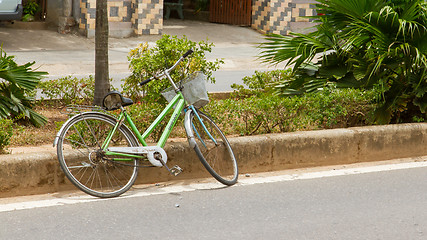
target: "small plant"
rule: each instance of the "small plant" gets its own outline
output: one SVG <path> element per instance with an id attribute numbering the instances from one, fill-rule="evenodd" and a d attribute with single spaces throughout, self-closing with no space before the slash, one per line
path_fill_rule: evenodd
<path id="1" fill-rule="evenodd" d="M 24 15 L 22 19 L 25 22 L 29 22 L 34 21 L 34 17 L 37 12 L 38 12 L 40 8 L 36 1 L 32 0 L 31 0 L 27 2 L 23 8 L 23 11 Z"/>
<path id="2" fill-rule="evenodd" d="M 413 122 L 421 123 L 422 122 L 427 122 L 427 119 L 424 118 L 419 116 L 413 116 Z"/>
<path id="3" fill-rule="evenodd" d="M 10 140 L 13 134 L 14 125 L 15 125 L 13 121 L 9 119 L 0 119 L 0 152 L 1 154 L 5 153 L 10 143 Z"/>

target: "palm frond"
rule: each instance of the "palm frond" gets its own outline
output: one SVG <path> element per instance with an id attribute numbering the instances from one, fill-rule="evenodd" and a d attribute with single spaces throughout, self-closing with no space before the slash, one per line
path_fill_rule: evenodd
<path id="1" fill-rule="evenodd" d="M 29 95 L 37 86 L 43 76 L 47 74 L 47 72 L 35 71 L 30 68 L 34 65 L 34 62 L 28 63 L 21 65 L 16 64 L 13 56 L 8 56 L 0 47 L 0 79 L 6 80 L 0 83 L 0 118 L 11 118 L 22 115 L 31 121 L 36 126 L 42 126 L 47 122 L 46 118 L 31 109 L 33 100 Z"/>
<path id="2" fill-rule="evenodd" d="M 312 34 L 308 34 L 306 35 L 302 34 L 294 33 L 295 37 L 278 35 L 279 34 L 269 34 L 266 38 L 267 42 L 262 43 L 257 47 L 262 50 L 258 57 L 264 62 L 269 62 L 275 64 L 286 62 L 287 66 L 294 65 L 294 70 L 300 66 L 305 63 L 309 62 L 319 53 L 324 53 L 329 50 L 331 50 L 331 44 L 322 39 L 316 37 Z"/>
<path id="3" fill-rule="evenodd" d="M 34 90 L 40 80 L 43 76 L 49 73 L 41 71 L 36 71 L 30 68 L 36 63 L 34 62 L 30 62 L 23 65 L 18 65 L 14 60 L 14 56 L 8 56 L 0 47 L 0 78 L 10 82 L 17 85 L 17 86 L 30 91 Z"/>

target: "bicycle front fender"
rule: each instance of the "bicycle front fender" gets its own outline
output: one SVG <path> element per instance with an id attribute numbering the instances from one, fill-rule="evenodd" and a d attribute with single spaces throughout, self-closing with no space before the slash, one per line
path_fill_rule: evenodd
<path id="1" fill-rule="evenodd" d="M 189 144 L 191 148 L 195 148 L 196 144 L 195 137 L 192 129 L 191 122 L 191 115 L 193 110 L 189 108 L 188 108 L 186 112 L 185 111 L 184 124 L 185 130 L 187 135 L 187 139 Z"/>

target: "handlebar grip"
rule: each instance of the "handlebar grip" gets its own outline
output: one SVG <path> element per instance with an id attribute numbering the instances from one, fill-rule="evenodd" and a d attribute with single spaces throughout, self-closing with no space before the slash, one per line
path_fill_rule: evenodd
<path id="1" fill-rule="evenodd" d="M 140 86 L 142 86 L 148 83 L 154 79 L 152 78 L 148 78 L 150 79 L 147 79 L 139 83 Z"/>
<path id="2" fill-rule="evenodd" d="M 188 50 L 183 56 L 183 58 L 185 58 L 194 52 L 192 49 Z"/>

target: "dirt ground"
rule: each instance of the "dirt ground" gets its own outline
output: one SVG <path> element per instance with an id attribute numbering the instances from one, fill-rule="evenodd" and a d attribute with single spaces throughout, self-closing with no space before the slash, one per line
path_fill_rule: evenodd
<path id="1" fill-rule="evenodd" d="M 68 118 L 67 114 L 61 113 L 64 107 L 53 107 L 37 106 L 35 109 L 36 111 L 44 116 L 48 119 L 48 123 L 44 126 L 39 128 L 35 127 L 30 124 L 26 124 L 20 125 L 16 128 L 12 137 L 11 142 L 9 149 L 19 147 L 33 147 L 43 145 L 52 144 L 56 134 L 63 122 L 65 122 Z"/>
<path id="2" fill-rule="evenodd" d="M 14 131 L 9 147 L 6 149 L 6 153 L 13 154 L 25 153 L 43 151 L 50 151 L 54 150 L 53 143 L 56 135 L 62 125 L 69 117 L 66 113 L 66 106 L 53 106 L 49 105 L 43 106 L 37 105 L 34 110 L 46 117 L 48 121 L 46 125 L 38 128 L 28 123 L 22 124 L 18 124 Z M 186 141 L 186 138 L 178 137 L 184 134 L 184 130 L 179 126 L 177 125 L 173 133 L 168 140 L 168 142 L 179 142 Z M 146 139 L 147 143 L 151 142 L 153 139 Z"/>

